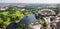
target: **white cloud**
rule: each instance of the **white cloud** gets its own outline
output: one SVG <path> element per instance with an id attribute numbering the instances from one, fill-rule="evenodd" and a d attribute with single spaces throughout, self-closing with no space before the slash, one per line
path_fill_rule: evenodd
<path id="1" fill-rule="evenodd" d="M 60 0 L 0 0 L 0 3 L 60 3 Z"/>

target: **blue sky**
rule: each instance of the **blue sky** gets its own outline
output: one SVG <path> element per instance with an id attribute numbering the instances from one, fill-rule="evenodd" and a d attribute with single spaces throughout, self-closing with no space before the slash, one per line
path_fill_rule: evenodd
<path id="1" fill-rule="evenodd" d="M 60 3 L 60 0 L 0 0 L 0 3 Z"/>

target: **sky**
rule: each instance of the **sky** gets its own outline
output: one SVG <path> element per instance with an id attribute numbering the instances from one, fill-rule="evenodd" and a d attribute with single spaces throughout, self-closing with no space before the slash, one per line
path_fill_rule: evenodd
<path id="1" fill-rule="evenodd" d="M 0 3 L 60 3 L 60 0 L 0 0 Z"/>

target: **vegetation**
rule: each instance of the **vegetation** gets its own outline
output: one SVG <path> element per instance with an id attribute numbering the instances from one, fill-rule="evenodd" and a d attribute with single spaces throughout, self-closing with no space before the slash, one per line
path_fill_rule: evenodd
<path id="1" fill-rule="evenodd" d="M 10 7 L 7 9 L 2 11 L 1 9 L 0 14 L 0 28 L 4 28 L 5 29 L 13 20 L 15 23 L 19 23 L 25 15 L 26 16 L 27 16 L 31 13 L 35 14 L 36 18 L 36 19 L 40 18 L 42 19 L 40 22 L 40 24 L 46 27 L 48 26 L 45 21 L 45 20 L 41 18 L 43 17 L 45 16 L 38 14 L 38 10 L 40 10 L 38 8 L 30 7 L 24 7 L 25 10 L 23 11 L 21 11 L 22 9 L 19 10 L 18 7 Z M 18 29 L 25 29 L 27 25 L 23 25 L 17 28 Z M 50 8 L 48 9 L 52 9 L 57 13 L 58 13 L 57 10 L 58 9 L 59 11 L 59 8 Z M 43 9 L 42 7 L 41 9 Z M 46 8 L 46 7 L 45 6 L 45 8 Z"/>
<path id="2" fill-rule="evenodd" d="M 0 11 L 0 24 L 1 26 L 0 27 L 5 28 L 7 27 L 5 26 L 7 26 L 13 21 L 17 22 L 16 23 L 20 22 L 20 21 L 24 16 L 28 15 L 28 12 L 24 12 L 24 13 L 16 8 L 14 7 L 9 7 L 9 8 L 3 11 Z"/>

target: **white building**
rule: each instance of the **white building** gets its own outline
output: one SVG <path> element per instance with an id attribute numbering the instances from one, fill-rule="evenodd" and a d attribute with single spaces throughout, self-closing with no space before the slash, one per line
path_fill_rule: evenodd
<path id="1" fill-rule="evenodd" d="M 0 10 L 4 10 L 8 9 L 8 7 L 0 7 Z"/>
<path id="2" fill-rule="evenodd" d="M 29 25 L 28 29 L 44 29 L 44 27 L 42 25 L 38 24 L 33 26 Z"/>
<path id="3" fill-rule="evenodd" d="M 53 10 L 49 9 L 41 9 L 43 10 L 39 10 L 38 13 L 42 15 L 55 15 L 56 14 Z"/>

